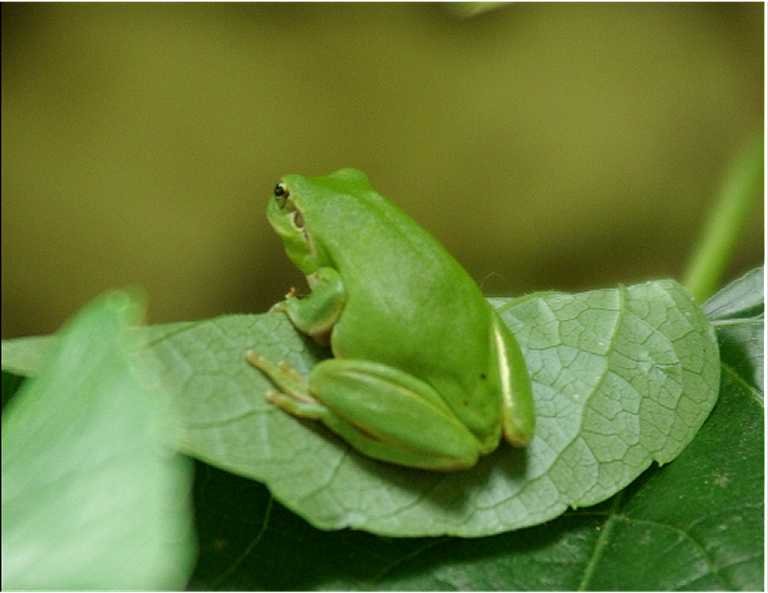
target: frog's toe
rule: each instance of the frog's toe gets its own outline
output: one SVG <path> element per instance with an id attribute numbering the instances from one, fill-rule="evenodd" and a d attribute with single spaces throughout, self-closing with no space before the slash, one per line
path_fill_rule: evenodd
<path id="1" fill-rule="evenodd" d="M 325 407 L 310 396 L 304 397 L 299 397 L 294 395 L 290 395 L 274 390 L 269 390 L 265 395 L 267 401 L 284 411 L 292 415 L 303 418 L 314 419 L 320 419 L 327 411 Z"/>
<path id="2" fill-rule="evenodd" d="M 253 350 L 246 350 L 245 357 L 248 362 L 255 367 L 261 369 L 264 367 L 267 361 L 264 357 Z"/>
<path id="3" fill-rule="evenodd" d="M 275 390 L 268 390 L 265 395 L 265 399 L 269 402 L 279 407 L 283 407 L 287 403 L 286 400 L 291 399 L 286 395 L 281 393 Z"/>

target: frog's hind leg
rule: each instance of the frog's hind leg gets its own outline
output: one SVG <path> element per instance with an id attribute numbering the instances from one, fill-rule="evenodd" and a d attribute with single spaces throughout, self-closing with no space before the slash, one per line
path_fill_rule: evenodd
<path id="1" fill-rule="evenodd" d="M 274 363 L 253 351 L 248 351 L 245 358 L 249 363 L 263 372 L 283 392 L 272 389 L 267 392 L 266 396 L 267 400 L 290 414 L 303 418 L 314 419 L 320 419 L 327 412 L 326 408 L 310 395 L 306 379 L 297 371 L 285 362 Z"/>
<path id="2" fill-rule="evenodd" d="M 475 465 L 478 457 L 477 450 L 468 449 L 462 456 L 452 457 L 448 456 L 428 455 L 416 450 L 410 450 L 403 448 L 397 448 L 361 427 L 352 424 L 345 419 L 329 411 L 323 419 L 324 424 L 362 454 L 374 459 L 409 467 L 445 472 L 466 469 Z"/>
<path id="3" fill-rule="evenodd" d="M 443 471 L 464 469 L 475 465 L 479 454 L 479 443 L 472 433 L 459 421 L 435 389 L 425 382 L 401 370 L 377 363 L 351 359 L 331 359 L 322 362 L 313 368 L 309 380 L 310 391 L 315 399 L 328 410 L 320 419 L 361 453 L 377 459 L 406 466 Z"/>

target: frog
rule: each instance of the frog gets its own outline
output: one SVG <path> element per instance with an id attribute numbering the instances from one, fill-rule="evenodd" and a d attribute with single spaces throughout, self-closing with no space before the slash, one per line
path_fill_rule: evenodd
<path id="1" fill-rule="evenodd" d="M 265 393 L 267 401 L 296 418 L 319 422 L 364 456 L 399 466 L 439 472 L 463 471 L 476 465 L 480 457 L 498 449 L 502 438 L 514 447 L 525 447 L 533 437 L 535 422 L 532 386 L 521 348 L 510 329 L 486 299 L 477 283 L 443 245 L 395 204 L 375 191 L 364 172 L 347 167 L 324 176 L 285 175 L 275 186 L 267 206 L 266 218 L 282 242 L 286 255 L 306 278 L 309 292 L 302 296 L 292 288 L 271 310 L 285 315 L 299 332 L 331 351 L 305 375 L 284 360 L 274 361 L 252 349 L 246 352 L 246 361 L 266 375 L 274 387 Z"/>

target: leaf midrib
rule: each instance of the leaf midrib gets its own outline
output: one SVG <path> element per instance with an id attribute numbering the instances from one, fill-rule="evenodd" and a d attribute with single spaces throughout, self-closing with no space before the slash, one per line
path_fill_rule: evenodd
<path id="1" fill-rule="evenodd" d="M 581 580 L 576 590 L 581 591 L 587 590 L 588 583 L 592 578 L 597 565 L 601 557 L 615 522 L 616 512 L 620 504 L 623 494 L 623 490 L 615 496 L 610 508 L 607 512 L 607 516 L 600 534 L 593 549 L 592 554 L 586 566 Z"/>
<path id="2" fill-rule="evenodd" d="M 750 397 L 762 410 L 764 407 L 764 403 L 760 396 L 757 388 L 749 383 L 744 379 L 741 376 L 735 369 L 728 364 L 721 361 L 721 369 L 727 372 L 730 378 L 749 393 Z"/>

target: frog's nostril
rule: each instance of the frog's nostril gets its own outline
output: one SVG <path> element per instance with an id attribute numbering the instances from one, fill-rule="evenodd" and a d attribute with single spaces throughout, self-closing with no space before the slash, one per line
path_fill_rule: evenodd
<path id="1" fill-rule="evenodd" d="M 287 194 L 287 193 L 285 189 L 281 184 L 277 184 L 274 189 L 274 195 L 277 197 L 281 197 Z"/>

